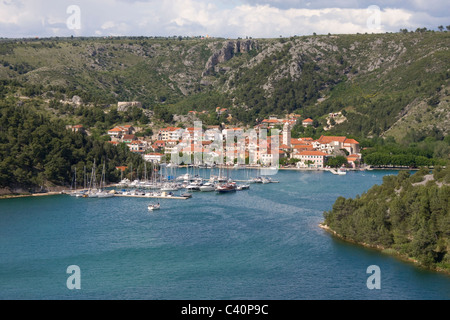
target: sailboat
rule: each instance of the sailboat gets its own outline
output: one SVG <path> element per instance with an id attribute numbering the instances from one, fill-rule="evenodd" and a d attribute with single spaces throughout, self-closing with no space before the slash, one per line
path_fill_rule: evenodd
<path id="1" fill-rule="evenodd" d="M 94 162 L 91 175 L 90 184 L 89 189 L 86 196 L 89 198 L 97 198 L 97 191 L 96 180 L 95 159 Z"/>
<path id="2" fill-rule="evenodd" d="M 77 198 L 85 196 L 83 191 L 78 191 L 77 188 L 77 172 L 75 167 L 74 183 L 73 190 L 70 194 L 71 197 L 77 197 Z"/>
<path id="3" fill-rule="evenodd" d="M 103 166 L 102 176 L 100 184 L 100 189 L 97 193 L 97 197 L 100 198 L 110 198 L 114 196 L 114 194 L 113 192 L 109 192 L 109 193 L 105 190 L 103 190 L 103 189 L 105 182 L 106 178 L 105 173 L 105 162 Z"/>
<path id="4" fill-rule="evenodd" d="M 237 190 L 237 186 L 235 182 L 232 182 L 229 176 L 229 172 L 227 168 L 227 178 L 226 176 L 227 182 L 223 184 L 219 184 L 216 188 L 216 192 L 219 193 L 229 193 L 236 192 Z"/>
<path id="5" fill-rule="evenodd" d="M 225 184 L 221 184 L 216 187 L 215 191 L 218 193 L 228 193 L 235 192 L 237 191 L 237 187 L 235 183 L 227 183 Z"/>

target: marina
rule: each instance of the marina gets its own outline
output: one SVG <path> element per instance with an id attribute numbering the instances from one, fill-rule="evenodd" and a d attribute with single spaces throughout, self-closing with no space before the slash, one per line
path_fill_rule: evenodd
<path id="1" fill-rule="evenodd" d="M 163 195 L 126 195 L 118 193 L 113 196 L 118 197 L 137 198 L 156 199 L 160 199 L 179 200 L 186 200 L 191 198 L 187 196 Z"/>
<path id="2" fill-rule="evenodd" d="M 117 184 L 105 189 L 104 174 L 104 170 L 102 173 L 102 179 L 98 187 L 95 179 L 96 175 L 95 163 L 90 178 L 86 179 L 86 172 L 84 181 L 88 180 L 84 190 L 72 190 L 64 193 L 77 198 L 106 198 L 119 197 L 136 198 L 159 199 L 182 200 L 191 199 L 194 193 L 214 193 L 218 194 L 249 190 L 251 184 L 260 184 L 281 183 L 269 177 L 260 175 L 258 170 L 254 176 L 250 177 L 248 169 L 226 169 L 226 177 L 224 174 L 225 169 L 219 167 L 217 174 L 213 168 L 207 168 L 193 167 L 181 168 L 182 173 L 178 173 L 178 168 L 164 166 L 160 166 L 157 172 L 152 167 L 150 178 L 147 174 L 147 167 L 145 167 L 144 176 L 142 180 L 138 177 L 132 181 L 127 178 L 123 179 Z M 75 188 L 76 188 L 76 171 L 75 173 Z M 231 170 L 233 174 L 229 174 Z"/>

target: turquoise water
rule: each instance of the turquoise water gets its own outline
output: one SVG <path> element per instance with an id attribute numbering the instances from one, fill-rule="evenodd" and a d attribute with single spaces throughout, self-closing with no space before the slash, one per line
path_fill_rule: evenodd
<path id="1" fill-rule="evenodd" d="M 219 300 L 249 299 L 262 300 L 346 299 L 450 299 L 450 277 L 421 269 L 381 253 L 337 240 L 317 226 L 323 219 L 323 212 L 330 209 L 338 196 L 353 197 L 366 191 L 375 184 L 381 184 L 383 175 L 396 172 L 352 172 L 345 176 L 335 176 L 326 172 L 303 172 L 283 171 L 273 178 L 282 183 L 265 185 L 252 185 L 250 190 L 234 194 L 196 193 L 191 200 L 159 200 L 163 209 L 152 213 L 147 211 L 148 199 L 113 198 L 109 199 L 80 199 L 62 196 L 0 200 L 0 299 L 88 299 Z M 69 290 L 65 283 L 70 275 L 65 272 L 69 265 L 78 265 L 81 271 L 81 290 Z M 370 265 L 378 265 L 381 270 L 381 290 L 369 290 L 366 285 L 369 275 L 365 272 Z M 244 171 L 233 171 L 233 177 L 243 178 Z"/>

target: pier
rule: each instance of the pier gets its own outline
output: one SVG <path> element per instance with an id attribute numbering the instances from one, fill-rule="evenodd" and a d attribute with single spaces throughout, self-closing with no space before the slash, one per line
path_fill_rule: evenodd
<path id="1" fill-rule="evenodd" d="M 191 197 L 179 196 L 162 196 L 164 195 L 158 196 L 139 195 L 129 195 L 119 194 L 115 194 L 114 197 L 120 197 L 137 198 L 156 199 L 162 199 L 181 200 L 186 200 L 190 198 Z"/>

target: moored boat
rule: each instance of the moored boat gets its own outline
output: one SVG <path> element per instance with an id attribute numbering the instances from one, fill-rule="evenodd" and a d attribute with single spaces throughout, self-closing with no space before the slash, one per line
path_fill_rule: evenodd
<path id="1" fill-rule="evenodd" d="M 217 193 L 228 193 L 235 192 L 237 191 L 237 187 L 235 183 L 228 183 L 226 184 L 222 184 L 217 186 L 216 189 L 215 189 Z"/>
<path id="2" fill-rule="evenodd" d="M 149 211 L 160 210 L 160 205 L 159 203 L 157 204 L 150 204 L 148 207 L 148 209 Z"/>
<path id="3" fill-rule="evenodd" d="M 200 190 L 202 192 L 210 192 L 215 191 L 215 186 L 211 183 L 207 182 L 209 183 L 205 183 L 202 187 L 201 185 Z"/>

